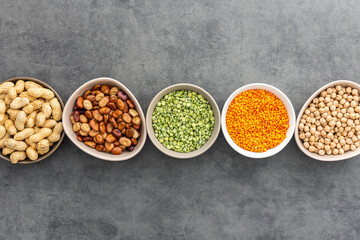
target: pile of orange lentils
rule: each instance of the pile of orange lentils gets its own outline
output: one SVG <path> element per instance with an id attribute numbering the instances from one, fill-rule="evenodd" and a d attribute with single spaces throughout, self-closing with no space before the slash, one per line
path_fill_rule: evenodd
<path id="1" fill-rule="evenodd" d="M 289 127 L 289 118 L 285 107 L 281 100 L 271 93 L 265 90 L 257 89 L 244 91 L 235 97 L 229 106 L 226 116 L 226 124 L 227 130 L 231 138 L 239 147 L 252 152 L 264 152 L 279 145 L 286 137 L 287 130 Z"/>

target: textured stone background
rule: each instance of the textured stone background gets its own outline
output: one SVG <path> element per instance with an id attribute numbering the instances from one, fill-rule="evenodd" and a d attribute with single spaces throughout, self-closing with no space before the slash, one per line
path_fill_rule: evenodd
<path id="1" fill-rule="evenodd" d="M 318 87 L 337 79 L 348 79 L 359 82 L 360 67 L 360 6 L 356 0 L 343 1 L 329 0 L 262 1 L 220 0 L 122 0 L 94 1 L 76 0 L 49 1 L 43 0 L 2 0 L 0 8 L 0 75 L 2 80 L 17 76 L 31 76 L 44 80 L 55 88 L 65 101 L 76 88 L 90 79 L 102 76 L 112 77 L 124 83 L 135 94 L 145 110 L 153 96 L 163 88 L 178 82 L 190 82 L 203 87 L 211 93 L 221 107 L 233 90 L 248 83 L 259 82 L 269 83 L 281 89 L 290 97 L 297 113 L 305 101 Z M 235 153 L 220 135 L 216 143 L 206 154 L 191 160 L 175 160 L 162 155 L 149 140 L 141 153 L 130 161 L 115 163 L 98 160 L 77 149 L 67 138 L 52 157 L 40 163 L 26 166 L 14 166 L 0 160 L 0 239 L 228 239 L 358 239 L 360 232 L 360 158 L 332 163 L 319 162 L 306 157 L 297 147 L 294 140 L 280 153 L 273 157 L 261 160 L 248 159 Z"/>

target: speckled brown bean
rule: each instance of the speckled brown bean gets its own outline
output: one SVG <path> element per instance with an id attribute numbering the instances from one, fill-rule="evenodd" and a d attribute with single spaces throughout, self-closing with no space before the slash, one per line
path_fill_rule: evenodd
<path id="1" fill-rule="evenodd" d="M 88 110 L 84 112 L 84 116 L 88 119 L 90 119 L 88 120 L 92 119 L 92 115 L 91 111 Z"/>
<path id="2" fill-rule="evenodd" d="M 87 117 L 84 115 L 80 115 L 79 119 L 81 123 L 87 123 L 88 121 Z"/>
<path id="3" fill-rule="evenodd" d="M 123 112 L 126 113 L 128 112 L 129 108 L 126 102 L 123 104 L 125 104 L 125 108 L 124 108 Z"/>
<path id="4" fill-rule="evenodd" d="M 119 90 L 117 87 L 113 87 L 110 89 L 110 93 L 108 94 L 115 96 L 115 98 Z"/>
<path id="5" fill-rule="evenodd" d="M 105 97 L 103 97 L 98 103 L 100 108 L 103 107 L 104 107 L 108 104 L 109 100 L 109 98 Z"/>
<path id="6" fill-rule="evenodd" d="M 92 130 L 89 132 L 89 136 L 94 137 L 100 132 Z"/>
<path id="7" fill-rule="evenodd" d="M 102 107 L 99 109 L 99 113 L 104 115 L 105 114 L 109 114 L 111 110 L 109 107 Z"/>
<path id="8" fill-rule="evenodd" d="M 83 103 L 84 99 L 82 96 L 79 96 L 76 101 L 76 105 L 79 109 L 83 109 L 84 107 Z"/>
<path id="9" fill-rule="evenodd" d="M 124 135 L 126 131 L 126 128 L 125 128 L 121 130 L 121 133 Z"/>
<path id="10" fill-rule="evenodd" d="M 136 130 L 140 130 L 141 126 L 139 125 L 132 124 L 132 127 Z"/>
<path id="11" fill-rule="evenodd" d="M 119 141 L 115 141 L 117 142 L 114 142 L 114 146 L 116 147 L 120 145 Z"/>
<path id="12" fill-rule="evenodd" d="M 89 136 L 85 136 L 84 138 L 83 136 L 83 141 L 92 141 L 93 139 L 93 138 Z"/>
<path id="13" fill-rule="evenodd" d="M 127 99 L 126 102 L 128 104 L 129 108 L 135 108 L 135 106 L 131 100 L 129 99 Z"/>
<path id="14" fill-rule="evenodd" d="M 111 151 L 110 153 L 116 155 L 120 155 L 122 153 L 122 149 L 119 147 L 114 147 Z"/>
<path id="15" fill-rule="evenodd" d="M 75 111 L 73 117 L 74 117 L 74 121 L 77 122 L 81 121 L 80 120 L 80 115 L 79 111 Z"/>
<path id="16" fill-rule="evenodd" d="M 90 120 L 89 124 L 92 129 L 97 132 L 99 131 L 99 124 L 93 119 L 91 120 Z"/>
<path id="17" fill-rule="evenodd" d="M 109 115 L 107 114 L 104 115 L 104 120 L 103 120 L 105 124 L 107 124 L 109 119 Z"/>
<path id="18" fill-rule="evenodd" d="M 102 145 L 98 144 L 100 145 L 96 145 L 95 149 L 98 151 L 102 151 L 103 150 L 105 146 L 101 144 Z"/>
<path id="19" fill-rule="evenodd" d="M 94 112 L 93 110 L 93 116 L 96 121 L 101 122 L 103 120 L 103 116 L 99 113 L 99 110 L 95 110 Z"/>
<path id="20" fill-rule="evenodd" d="M 77 138 L 78 141 L 83 142 L 83 140 L 82 136 L 78 135 Z"/>
<path id="21" fill-rule="evenodd" d="M 113 103 L 116 103 L 117 97 L 115 96 L 110 96 L 109 101 Z"/>
<path id="22" fill-rule="evenodd" d="M 109 120 L 109 123 L 115 128 L 117 128 L 117 123 L 115 119 L 116 118 L 111 117 Z"/>
<path id="23" fill-rule="evenodd" d="M 125 122 L 120 122 L 118 125 L 118 129 L 121 130 L 125 129 L 126 125 Z"/>
<path id="24" fill-rule="evenodd" d="M 98 144 L 103 144 L 104 143 L 104 139 L 102 135 L 100 134 L 98 134 L 94 137 L 94 141 Z"/>
<path id="25" fill-rule="evenodd" d="M 99 130 L 101 133 L 105 133 L 106 131 L 106 126 L 104 122 L 100 122 L 99 125 Z"/>
<path id="26" fill-rule="evenodd" d="M 106 95 L 108 95 L 110 93 L 110 89 L 108 85 L 104 84 L 101 86 L 101 92 L 102 92 Z"/>
<path id="27" fill-rule="evenodd" d="M 117 108 L 116 104 L 112 102 L 110 102 L 106 105 L 112 110 L 116 110 Z"/>
<path id="28" fill-rule="evenodd" d="M 117 99 L 116 104 L 119 110 L 123 111 L 125 107 L 125 103 L 120 99 Z"/>
<path id="29" fill-rule="evenodd" d="M 112 131 L 112 133 L 115 137 L 119 139 L 122 135 L 120 130 L 119 129 L 115 129 L 115 127 Z"/>
<path id="30" fill-rule="evenodd" d="M 131 116 L 127 113 L 125 113 L 127 112 L 123 113 L 122 118 L 123 119 L 125 123 L 130 123 L 132 120 Z"/>
<path id="31" fill-rule="evenodd" d="M 136 125 L 140 125 L 141 124 L 141 120 L 140 117 L 136 117 L 132 119 L 132 123 Z"/>
<path id="32" fill-rule="evenodd" d="M 83 95 L 84 98 L 88 98 L 86 97 L 90 95 L 92 91 L 90 90 L 89 90 L 85 91 L 85 93 Z"/>
<path id="33" fill-rule="evenodd" d="M 95 100 L 95 96 L 93 95 L 89 95 L 85 98 L 92 102 L 96 101 Z M 94 103 L 93 104 L 94 106 Z"/>
<path id="34" fill-rule="evenodd" d="M 134 146 L 131 146 L 126 149 L 131 152 L 132 151 L 134 150 Z"/>
<path id="35" fill-rule="evenodd" d="M 113 129 L 113 126 L 109 123 L 107 124 L 106 125 L 106 131 L 107 133 L 111 133 Z"/>
<path id="36" fill-rule="evenodd" d="M 128 147 L 131 146 L 131 140 L 130 139 L 125 137 L 121 137 L 119 141 L 121 145 Z"/>
<path id="37" fill-rule="evenodd" d="M 99 84 L 95 85 L 92 89 L 92 91 L 95 91 L 100 89 L 101 86 L 102 85 Z"/>
<path id="38" fill-rule="evenodd" d="M 92 141 L 84 141 L 85 145 L 90 146 L 88 147 L 95 148 L 96 147 L 96 143 Z"/>
<path id="39" fill-rule="evenodd" d="M 118 109 L 116 109 L 112 114 L 112 116 L 116 119 L 117 119 L 122 115 L 122 111 Z"/>
<path id="40" fill-rule="evenodd" d="M 136 144 L 137 146 L 137 141 L 138 143 L 137 139 L 133 138 L 131 138 L 131 144 L 135 146 Z"/>
<path id="41" fill-rule="evenodd" d="M 120 98 L 124 101 L 126 101 L 128 98 L 127 94 L 120 90 L 119 90 L 117 94 L 119 98 Z"/>
<path id="42" fill-rule="evenodd" d="M 114 144 L 113 143 L 105 142 L 105 148 L 107 152 L 109 152 L 114 148 Z"/>
<path id="43" fill-rule="evenodd" d="M 117 140 L 115 136 L 111 134 L 110 134 L 106 136 L 105 141 L 109 142 L 110 143 L 116 142 Z"/>
<path id="44" fill-rule="evenodd" d="M 132 128 L 130 128 L 126 130 L 125 135 L 127 138 L 132 138 L 134 134 L 134 131 L 136 131 Z"/>

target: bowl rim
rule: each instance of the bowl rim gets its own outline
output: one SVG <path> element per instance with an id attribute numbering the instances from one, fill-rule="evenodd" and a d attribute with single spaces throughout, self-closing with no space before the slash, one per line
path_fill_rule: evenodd
<path id="1" fill-rule="evenodd" d="M 206 90 L 201 87 L 194 84 L 186 83 L 177 83 L 164 88 L 155 95 L 149 104 L 146 115 L 146 126 L 148 131 L 148 135 L 151 141 L 155 146 L 159 150 L 166 155 L 173 158 L 180 159 L 188 159 L 196 157 L 206 152 L 214 144 L 218 137 L 220 131 L 221 125 L 221 117 L 219 108 L 214 98 Z M 215 121 L 213 131 L 210 137 L 206 143 L 198 149 L 187 153 L 182 153 L 167 149 L 163 144 L 161 144 L 155 136 L 152 125 L 152 115 L 154 110 L 157 103 L 161 98 L 167 94 L 177 90 L 187 90 L 194 91 L 201 95 L 208 101 L 212 108 L 214 115 Z M 216 121 L 217 117 L 219 121 Z"/>
<path id="2" fill-rule="evenodd" d="M 289 98 L 279 89 L 269 84 L 263 83 L 252 83 L 243 86 L 237 89 L 229 96 L 224 104 L 222 111 L 221 119 L 222 127 L 222 131 L 225 138 L 229 145 L 237 152 L 244 156 L 251 158 L 257 159 L 266 158 L 274 155 L 278 153 L 285 148 L 292 138 L 294 133 L 296 116 L 295 111 L 291 102 Z M 262 89 L 268 91 L 272 93 L 280 99 L 283 103 L 286 108 L 285 102 L 281 98 L 285 100 L 289 106 L 289 109 L 287 108 L 289 119 L 289 123 L 290 125 L 288 129 L 286 138 L 278 145 L 276 147 L 260 153 L 248 151 L 238 146 L 231 138 L 227 130 L 226 123 L 226 115 L 230 104 L 236 96 L 242 92 L 254 89 Z M 290 121 L 292 115 L 293 120 L 291 123 Z"/>
<path id="3" fill-rule="evenodd" d="M 65 106 L 63 101 L 60 96 L 55 89 L 48 84 L 41 80 L 35 78 L 29 77 L 15 77 L 2 81 L 1 84 L 5 82 L 14 82 L 20 80 L 28 81 L 32 81 L 41 85 L 53 91 L 55 95 L 55 96 L 59 101 L 63 111 Z M 54 144 L 46 154 L 40 156 L 37 160 L 34 161 L 30 160 L 26 160 L 20 161 L 15 165 L 22 164 L 30 164 L 39 162 L 47 158 L 55 152 L 61 144 L 63 140 L 65 135 L 65 131 L 63 130 L 60 138 L 59 141 Z M 2 151 L 0 151 L 0 158 L 1 158 L 9 162 L 11 162 L 10 157 L 6 156 L 2 154 Z M 63 122 L 63 119 L 61 119 L 61 122 Z"/>
<path id="4" fill-rule="evenodd" d="M 145 144 L 147 136 L 146 124 L 145 123 L 146 119 L 141 106 L 134 94 L 122 83 L 114 78 L 106 77 L 97 77 L 99 78 L 92 79 L 86 82 L 77 88 L 71 95 L 68 99 L 65 105 L 63 113 L 63 121 L 64 129 L 65 133 L 72 142 L 81 150 L 87 154 L 99 159 L 112 162 L 116 162 L 128 160 L 136 156 L 142 149 Z M 111 85 L 118 87 L 127 94 L 132 101 L 134 103 L 142 121 L 141 128 L 141 136 L 142 141 L 139 141 L 133 151 L 126 155 L 122 154 L 118 155 L 114 155 L 109 153 L 100 152 L 87 146 L 83 143 L 79 141 L 74 137 L 73 138 L 74 133 L 72 130 L 72 125 L 70 121 L 70 116 L 64 116 L 69 108 L 71 113 L 74 106 L 75 101 L 77 97 L 83 94 L 82 88 L 85 88 L 84 92 L 85 91 L 93 86 L 97 84 L 102 84 L 101 81 L 107 81 L 111 83 L 105 83 Z M 110 155 L 113 158 L 109 158 Z"/>
<path id="5" fill-rule="evenodd" d="M 306 101 L 299 112 L 296 123 L 295 130 L 295 140 L 298 146 L 302 152 L 311 158 L 312 158 L 319 161 L 327 162 L 331 162 L 345 160 L 356 156 L 360 154 L 360 148 L 358 148 L 354 151 L 349 151 L 345 153 L 342 155 L 327 155 L 321 156 L 316 153 L 312 153 L 306 149 L 303 145 L 301 140 L 299 137 L 299 132 L 298 126 L 300 122 L 301 118 L 304 113 L 304 112 L 314 98 L 320 95 L 321 92 L 330 87 L 333 87 L 337 85 L 348 86 L 350 86 L 348 84 L 356 86 L 356 87 L 360 92 L 360 86 L 359 84 L 349 80 L 336 80 L 331 82 L 324 85 L 315 91 Z"/>

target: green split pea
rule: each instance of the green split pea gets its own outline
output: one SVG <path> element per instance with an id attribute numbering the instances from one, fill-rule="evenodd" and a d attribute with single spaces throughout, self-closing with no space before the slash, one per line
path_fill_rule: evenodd
<path id="1" fill-rule="evenodd" d="M 168 149 L 178 152 L 185 153 L 193 151 L 198 149 L 205 144 L 210 137 L 214 126 L 214 115 L 210 105 L 206 99 L 200 94 L 193 91 L 183 90 L 177 90 L 166 95 L 157 103 L 152 116 L 153 127 L 155 135 L 160 142 Z"/>

